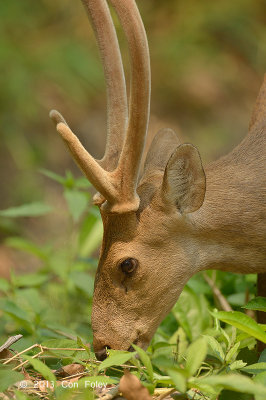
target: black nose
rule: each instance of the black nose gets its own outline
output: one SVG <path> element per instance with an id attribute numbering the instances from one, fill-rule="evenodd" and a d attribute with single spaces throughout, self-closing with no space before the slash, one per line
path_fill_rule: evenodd
<path id="1" fill-rule="evenodd" d="M 107 355 L 106 348 L 110 348 L 109 346 L 105 346 L 104 348 L 96 352 L 95 351 L 95 355 L 98 361 L 102 361 L 106 359 L 107 357 Z"/>

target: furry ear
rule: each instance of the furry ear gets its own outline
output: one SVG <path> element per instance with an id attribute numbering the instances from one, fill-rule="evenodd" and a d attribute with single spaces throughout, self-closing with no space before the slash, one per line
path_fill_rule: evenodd
<path id="1" fill-rule="evenodd" d="M 181 143 L 176 133 L 171 129 L 167 128 L 163 128 L 157 133 L 153 139 L 146 157 L 144 168 L 144 175 L 151 170 L 160 170 L 164 171 L 165 167 L 174 148 L 181 144 Z"/>
<path id="2" fill-rule="evenodd" d="M 199 209 L 203 203 L 206 189 L 206 180 L 200 156 L 198 150 L 192 144 L 182 144 L 176 148 L 176 149 L 169 159 L 165 169 L 162 187 L 162 194 L 164 201 L 174 204 L 181 213 L 191 213 Z"/>
<path id="3" fill-rule="evenodd" d="M 266 73 L 264 76 L 264 81 L 260 89 L 253 111 L 249 127 L 249 131 L 251 131 L 255 128 L 261 124 L 265 124 L 266 106 Z"/>

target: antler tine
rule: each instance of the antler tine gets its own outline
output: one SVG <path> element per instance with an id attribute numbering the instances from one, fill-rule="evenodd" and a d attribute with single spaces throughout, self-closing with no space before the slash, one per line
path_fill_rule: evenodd
<path id="1" fill-rule="evenodd" d="M 129 211 L 138 210 L 139 201 L 136 190 L 141 160 L 148 126 L 150 105 L 150 63 L 148 43 L 145 30 L 135 0 L 110 0 L 117 13 L 127 38 L 130 53 L 131 67 L 130 101 L 129 114 L 129 123 L 123 148 L 119 160 L 117 169 L 114 172 L 114 177 L 120 182 L 119 199 L 117 206 L 112 207 L 113 211 L 117 210 L 119 213 L 119 202 L 124 204 L 124 209 L 128 208 Z"/>
<path id="2" fill-rule="evenodd" d="M 69 128 L 64 119 L 57 111 L 53 111 L 49 114 L 56 124 L 57 130 L 64 140 L 77 163 L 85 174 L 101 195 L 96 198 L 97 203 L 102 204 L 106 199 L 105 208 L 111 212 L 119 213 L 135 211 L 139 208 L 139 199 L 136 193 L 136 189 L 149 118 L 150 96 L 150 73 L 149 50 L 145 31 L 135 0 L 110 0 L 118 15 L 128 41 L 131 64 L 131 74 L 129 119 L 125 138 L 123 138 L 127 121 L 127 109 L 126 90 L 121 57 L 113 23 L 105 0 L 82 0 L 89 12 L 93 23 L 103 60 L 108 93 L 109 114 L 108 121 L 109 125 L 108 130 L 107 149 L 104 157 L 99 163 L 87 152 L 73 132 Z M 114 65 L 108 66 L 109 63 Z"/>
<path id="3" fill-rule="evenodd" d="M 106 170 L 110 171 L 114 170 L 117 164 L 122 147 L 127 126 L 128 116 L 128 106 L 127 101 L 126 86 L 123 67 L 120 51 L 116 33 L 109 9 L 105 0 L 82 0 L 87 11 L 97 40 L 103 65 L 107 89 L 107 140 L 105 153 L 103 159 L 97 162 Z"/>
<path id="4" fill-rule="evenodd" d="M 124 140 L 128 118 L 128 110 L 125 79 L 120 51 L 116 33 L 109 9 L 105 0 L 82 0 L 85 7 L 88 12 L 95 34 L 97 40 L 104 69 L 105 78 L 107 87 L 107 140 L 105 153 L 102 159 L 96 161 L 85 149 L 67 125 L 66 121 L 58 111 L 52 110 L 50 116 L 57 126 L 57 130 L 64 140 L 77 163 L 81 169 L 95 187 L 102 194 L 97 196 L 95 203 L 102 204 L 105 199 L 114 202 L 110 177 L 104 172 L 114 170 L 118 162 Z"/>
<path id="5" fill-rule="evenodd" d="M 113 203 L 117 197 L 117 194 L 115 190 L 115 186 L 110 178 L 110 173 L 104 170 L 99 164 L 87 151 L 80 142 L 76 135 L 69 128 L 61 114 L 55 110 L 50 111 L 50 117 L 55 124 L 58 132 L 66 144 L 73 157 L 77 163 L 80 168 L 84 173 L 88 179 L 99 192 L 111 203 Z"/>

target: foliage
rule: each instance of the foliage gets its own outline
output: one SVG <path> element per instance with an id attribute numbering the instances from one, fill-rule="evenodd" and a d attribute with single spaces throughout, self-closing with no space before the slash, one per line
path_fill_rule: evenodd
<path id="1" fill-rule="evenodd" d="M 80 398 L 96 399 L 97 395 L 92 388 L 96 385 L 112 385 L 118 383 L 126 365 L 152 393 L 161 388 L 174 388 L 182 394 L 184 399 L 201 399 L 210 400 L 235 398 L 234 392 L 245 394 L 245 399 L 263 400 L 266 396 L 266 351 L 258 358 L 256 351 L 256 338 L 265 341 L 265 327 L 243 312 L 244 307 L 249 310 L 264 310 L 265 298 L 255 298 L 255 275 L 242 276 L 218 272 L 209 272 L 208 276 L 224 294 L 225 300 L 235 307 L 235 311 L 229 312 L 216 310 L 216 300 L 202 273 L 193 277 L 184 289 L 177 303 L 158 329 L 147 351 L 133 344 L 134 352 L 108 350 L 110 355 L 103 363 L 97 362 L 90 344 L 92 337 L 88 316 L 90 312 L 96 261 L 92 256 L 93 247 L 87 252 L 93 234 L 100 239 L 101 231 L 98 213 L 87 205 L 90 197 L 87 191 L 88 183 L 81 178 L 75 180 L 69 172 L 65 177 L 46 171 L 41 171 L 62 186 L 71 224 L 72 232 L 65 248 L 59 249 L 51 244 L 38 245 L 33 241 L 20 237 L 9 237 L 6 241 L 7 245 L 25 252 L 37 258 L 42 265 L 37 271 L 20 275 L 13 272 L 10 281 L 0 278 L 0 307 L 1 311 L 0 338 L 3 343 L 9 335 L 22 334 L 23 338 L 11 346 L 13 350 L 24 352 L 13 361 L 2 366 L 0 370 L 1 388 L 10 395 L 15 393 L 16 398 L 34 398 L 36 391 L 46 391 L 51 399 L 72 398 L 77 395 L 74 388 L 62 388 L 62 379 L 59 372 L 68 368 L 72 371 L 69 380 L 73 385 L 73 365 L 81 368 L 83 378 L 78 381 L 79 392 L 83 393 Z M 23 375 L 17 372 L 18 363 L 24 363 L 31 379 L 23 382 Z M 245 307 L 244 303 L 247 295 L 251 299 Z M 18 391 L 12 384 L 19 381 Z M 94 250 L 99 242 L 98 238 L 94 243 Z M 15 217 L 12 210 L 10 218 Z M 74 207 L 78 205 L 79 213 Z M 89 390 L 87 384 L 89 378 Z"/>

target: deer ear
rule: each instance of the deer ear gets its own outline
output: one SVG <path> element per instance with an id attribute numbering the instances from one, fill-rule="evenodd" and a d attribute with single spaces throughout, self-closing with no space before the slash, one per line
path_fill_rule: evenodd
<path id="1" fill-rule="evenodd" d="M 165 202 L 169 202 L 175 205 L 181 213 L 191 213 L 199 209 L 203 203 L 206 189 L 206 180 L 200 156 L 198 150 L 192 144 L 183 144 L 178 146 L 168 161 L 164 173 L 162 189 L 162 194 Z"/>

